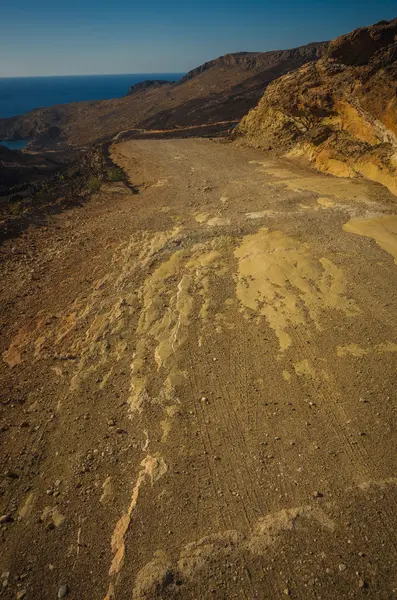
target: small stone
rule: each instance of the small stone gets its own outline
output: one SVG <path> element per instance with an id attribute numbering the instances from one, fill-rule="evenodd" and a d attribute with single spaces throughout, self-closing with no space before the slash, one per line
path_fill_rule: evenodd
<path id="1" fill-rule="evenodd" d="M 311 401 L 310 403 L 309 401 L 309 406 L 314 407 L 317 405 L 315 403 Z"/>
<path id="2" fill-rule="evenodd" d="M 323 497 L 323 493 L 319 491 L 315 491 L 314 493 L 313 491 L 313 498 L 321 498 Z"/>
<path id="3" fill-rule="evenodd" d="M 116 431 L 117 434 L 126 434 L 127 432 L 121 428 L 117 428 Z"/>
<path id="4" fill-rule="evenodd" d="M 214 456 L 214 460 L 218 461 L 221 460 L 220 456 L 216 455 Z"/>
<path id="5" fill-rule="evenodd" d="M 19 600 L 23 600 L 21 599 L 25 598 L 27 591 L 26 589 L 21 589 L 23 590 L 18 591 L 16 595 L 16 599 Z"/>
<path id="6" fill-rule="evenodd" d="M 107 424 L 110 428 L 111 427 L 115 426 L 116 423 L 114 419 L 108 419 Z"/>
<path id="7" fill-rule="evenodd" d="M 284 594 L 288 596 L 290 595 L 290 591 L 289 588 L 285 588 L 284 590 Z"/>
<path id="8" fill-rule="evenodd" d="M 19 475 L 16 473 L 10 470 L 7 470 L 4 475 L 6 476 L 4 477 L 11 479 L 15 479 L 19 478 Z"/>
<path id="9" fill-rule="evenodd" d="M 13 522 L 13 519 L 11 515 L 7 514 L 0 516 L 0 524 L 10 523 Z"/>
<path id="10" fill-rule="evenodd" d="M 61 484 L 61 480 L 57 479 L 59 480 L 56 480 L 54 484 L 56 486 L 54 487 L 59 487 Z"/>
<path id="11" fill-rule="evenodd" d="M 344 571 L 347 569 L 346 565 L 342 563 L 340 564 L 339 565 L 339 571 L 343 572 Z"/>
<path id="12" fill-rule="evenodd" d="M 67 584 L 65 584 L 60 587 L 58 591 L 58 599 L 62 599 L 62 598 L 66 597 L 69 592 L 69 589 Z"/>
<path id="13" fill-rule="evenodd" d="M 359 579 L 359 583 L 358 581 L 359 588 L 363 588 L 361 589 L 368 587 L 366 581 L 362 579 Z"/>
<path id="14" fill-rule="evenodd" d="M 201 398 L 201 400 L 203 403 L 207 403 L 208 405 L 208 398 L 204 396 Z"/>

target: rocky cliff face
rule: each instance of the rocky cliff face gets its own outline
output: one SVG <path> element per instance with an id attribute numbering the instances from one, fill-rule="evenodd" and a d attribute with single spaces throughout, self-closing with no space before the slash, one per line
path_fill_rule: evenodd
<path id="1" fill-rule="evenodd" d="M 244 143 L 267 149 L 275 149 L 294 157 L 306 157 L 321 171 L 348 177 L 363 176 L 383 184 L 397 195 L 397 18 L 390 22 L 384 21 L 372 26 L 359 29 L 333 40 L 329 45 L 326 55 L 318 61 L 307 64 L 277 80 L 269 85 L 258 105 L 245 116 L 236 129 L 236 136 Z"/>

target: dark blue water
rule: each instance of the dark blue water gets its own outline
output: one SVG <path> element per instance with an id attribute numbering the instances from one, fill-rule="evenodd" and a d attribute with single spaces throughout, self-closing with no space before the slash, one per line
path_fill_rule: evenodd
<path id="1" fill-rule="evenodd" d="M 36 108 L 78 101 L 93 100 L 102 100 L 121 97 L 126 94 L 130 86 L 147 79 L 179 80 L 185 73 L 163 73 L 161 74 L 134 74 L 112 75 L 66 76 L 13 78 L 0 78 L 0 118 L 9 117 L 27 112 Z"/>
<path id="2" fill-rule="evenodd" d="M 26 140 L 8 141 L 1 141 L 0 139 L 0 144 L 10 149 L 15 150 L 24 148 L 27 144 L 28 143 Z"/>

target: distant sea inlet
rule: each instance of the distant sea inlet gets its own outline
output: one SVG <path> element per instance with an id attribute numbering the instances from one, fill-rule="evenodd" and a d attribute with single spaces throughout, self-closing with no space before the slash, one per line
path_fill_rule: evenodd
<path id="1" fill-rule="evenodd" d="M 0 78 L 0 118 L 6 118 L 25 113 L 37 108 L 79 101 L 100 100 L 124 97 L 130 86 L 148 79 L 162 79 L 170 81 L 177 81 L 186 73 L 153 73 L 147 74 L 97 75 L 34 77 L 20 77 Z M 6 142 L 0 142 L 10 148 L 20 148 L 26 145 L 24 141 Z"/>

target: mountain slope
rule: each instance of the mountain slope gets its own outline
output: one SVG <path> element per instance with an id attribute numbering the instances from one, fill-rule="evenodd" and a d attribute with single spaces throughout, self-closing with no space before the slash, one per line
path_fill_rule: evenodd
<path id="1" fill-rule="evenodd" d="M 336 175 L 352 177 L 362 175 L 387 186 L 393 193 L 397 194 L 397 18 L 390 22 L 384 21 L 370 27 L 361 28 L 331 41 L 326 56 L 317 62 L 310 63 L 272 83 L 266 90 L 258 106 L 249 112 L 236 129 L 236 134 L 245 143 L 264 148 L 274 148 L 294 156 L 305 156 L 319 169 Z"/>
<path id="2" fill-rule="evenodd" d="M 123 98 L 96 102 L 83 102 L 38 109 L 18 117 L 0 120 L 0 139 L 27 138 L 34 141 L 34 147 L 58 147 L 62 145 L 82 146 L 97 140 L 111 137 L 121 131 L 136 128 L 151 129 L 183 127 L 195 125 L 240 120 L 258 101 L 269 82 L 309 61 L 317 60 L 326 52 L 327 42 L 311 44 L 295 49 L 261 53 L 240 53 L 226 55 L 203 65 L 192 71 L 176 84 L 148 88 Z"/>

